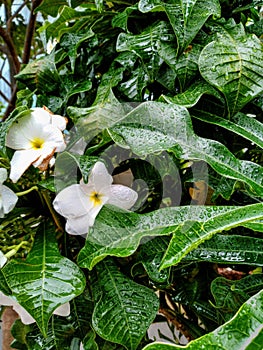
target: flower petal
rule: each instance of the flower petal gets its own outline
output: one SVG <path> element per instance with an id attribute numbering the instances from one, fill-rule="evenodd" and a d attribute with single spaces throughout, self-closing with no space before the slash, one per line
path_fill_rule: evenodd
<path id="1" fill-rule="evenodd" d="M 53 202 L 54 209 L 60 214 L 66 218 L 73 218 L 82 216 L 86 214 L 92 207 L 92 203 L 88 199 L 87 195 L 82 191 L 79 184 L 74 184 L 64 189 L 60 192 L 58 194 Z"/>
<path id="2" fill-rule="evenodd" d="M 138 197 L 138 196 L 137 192 L 128 187 L 121 185 L 112 185 L 110 189 L 110 194 L 109 199 L 107 203 L 111 204 L 124 209 L 130 209 L 135 203 Z"/>
<path id="3" fill-rule="evenodd" d="M 45 126 L 50 124 L 50 120 L 49 113 L 45 111 L 40 108 L 38 112 L 31 112 L 23 117 L 22 117 L 14 122 L 9 129 L 6 138 L 6 146 L 17 150 L 33 148 L 32 147 L 31 141 L 38 137 L 41 137 L 43 133 L 43 129 Z"/>
<path id="4" fill-rule="evenodd" d="M 13 306 L 14 303 L 16 303 L 16 301 L 10 297 L 5 295 L 5 294 L 0 291 L 0 305 L 5 306 Z"/>
<path id="5" fill-rule="evenodd" d="M 94 165 L 89 176 L 88 186 L 89 185 L 95 186 L 94 187 L 95 191 L 100 193 L 104 193 L 104 189 L 105 189 L 109 188 L 113 181 L 112 177 L 108 172 L 105 165 L 101 162 L 99 161 Z"/>
<path id="6" fill-rule="evenodd" d="M 41 155 L 41 150 L 27 149 L 29 150 L 24 150 L 16 151 L 13 156 L 11 160 L 11 169 L 9 177 L 13 182 L 17 182 L 18 180 L 21 176 L 33 162 L 35 162 Z"/>
<path id="7" fill-rule="evenodd" d="M 67 303 L 63 304 L 57 308 L 56 307 L 55 311 L 52 313 L 60 316 L 69 316 L 70 312 L 70 305 L 68 301 Z"/>
<path id="8" fill-rule="evenodd" d="M 1 291 L 0 294 L 0 305 L 7 306 L 12 306 L 15 311 L 17 312 L 20 317 L 22 322 L 25 324 L 30 324 L 35 322 L 34 318 L 21 306 L 19 305 L 17 301 L 16 301 L 11 297 L 4 295 Z"/>
<path id="9" fill-rule="evenodd" d="M 5 214 L 9 213 L 15 206 L 17 202 L 18 198 L 16 194 L 10 189 L 7 186 L 3 185 L 2 186 L 2 205 L 4 213 Z"/>
<path id="10" fill-rule="evenodd" d="M 108 198 L 106 197 L 104 197 L 104 201 L 99 205 L 94 206 L 90 209 L 88 215 L 89 213 L 90 222 L 90 226 L 93 226 L 95 221 L 96 217 L 102 208 L 105 203 L 107 202 Z"/>
<path id="11" fill-rule="evenodd" d="M 0 268 L 1 268 L 6 264 L 7 260 L 6 256 L 4 255 L 2 251 L 0 251 Z"/>
<path id="12" fill-rule="evenodd" d="M 66 129 L 67 122 L 67 118 L 63 117 L 59 115 L 51 115 L 51 120 L 52 126 L 54 126 L 58 128 L 58 129 L 62 131 Z"/>
<path id="13" fill-rule="evenodd" d="M 64 151 L 65 145 L 64 139 L 61 130 L 64 130 L 66 126 L 66 122 L 65 118 L 57 115 L 54 118 L 54 123 L 53 123 L 52 115 L 47 111 L 42 108 L 35 108 L 30 112 L 26 115 L 15 121 L 11 126 L 8 131 L 6 139 L 6 145 L 11 148 L 17 150 L 28 149 L 32 148 L 32 143 L 36 138 L 41 139 L 45 141 L 52 141 L 56 143 L 57 151 L 61 146 Z"/>
<path id="14" fill-rule="evenodd" d="M 26 325 L 31 324 L 35 322 L 36 322 L 34 318 L 19 304 L 18 303 L 14 303 L 13 305 L 13 309 L 17 312 L 21 319 L 22 323 Z"/>
<path id="15" fill-rule="evenodd" d="M 35 119 L 36 120 L 38 124 L 40 124 L 44 126 L 48 124 L 51 124 L 51 118 L 52 114 L 47 110 L 44 108 L 38 107 L 34 107 L 36 108 L 31 108 L 31 117 Z"/>
<path id="16" fill-rule="evenodd" d="M 7 170 L 4 168 L 0 168 L 0 184 L 2 184 L 7 178 Z"/>
<path id="17" fill-rule="evenodd" d="M 65 229 L 69 234 L 76 235 L 82 235 L 87 234 L 88 231 L 92 221 L 89 215 L 87 214 L 77 217 L 72 217 L 68 218 L 66 224 Z"/>

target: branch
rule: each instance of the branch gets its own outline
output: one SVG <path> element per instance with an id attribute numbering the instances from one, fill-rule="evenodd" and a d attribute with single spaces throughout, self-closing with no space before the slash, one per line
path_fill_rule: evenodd
<path id="1" fill-rule="evenodd" d="M 19 72 L 20 68 L 20 64 L 13 41 L 10 35 L 6 32 L 2 26 L 0 26 L 0 35 L 3 39 L 5 43 L 6 44 L 11 57 L 14 68 L 16 74 Z"/>
<path id="2" fill-rule="evenodd" d="M 10 103 L 10 101 L 6 95 L 0 90 L 0 96 L 8 103 Z"/>
<path id="3" fill-rule="evenodd" d="M 23 53 L 22 62 L 23 64 L 27 64 L 29 61 L 30 56 L 31 48 L 32 43 L 35 30 L 35 26 L 37 14 L 35 13 L 35 9 L 40 5 L 43 0 L 34 0 L 32 4 L 32 8 L 31 9 L 29 23 L 27 29 L 24 45 L 24 49 Z"/>
<path id="4" fill-rule="evenodd" d="M 29 0 L 25 0 L 18 8 L 13 14 L 14 15 L 11 15 L 7 21 L 7 28 L 11 28 L 10 27 L 14 18 L 17 17 L 17 16 L 23 8 L 27 5 L 28 1 Z"/>

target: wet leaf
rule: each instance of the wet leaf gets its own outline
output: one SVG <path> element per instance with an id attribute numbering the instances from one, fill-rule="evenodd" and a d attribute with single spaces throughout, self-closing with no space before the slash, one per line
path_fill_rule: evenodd
<path id="1" fill-rule="evenodd" d="M 198 81 L 194 83 L 184 92 L 179 94 L 178 94 L 173 97 L 170 97 L 163 95 L 160 97 L 160 101 L 172 102 L 173 103 L 187 108 L 192 107 L 197 104 L 197 103 L 204 94 L 211 95 L 217 98 L 223 102 L 222 96 L 220 95 L 216 89 L 212 89 L 214 88 L 209 84 L 204 81 Z"/>
<path id="2" fill-rule="evenodd" d="M 184 261 L 207 261 L 222 264 L 246 264 L 250 265 L 263 266 L 263 239 L 248 236 L 234 235 L 223 235 L 217 234 L 212 239 L 205 242 L 185 256 Z M 246 227 L 250 223 L 243 225 Z"/>
<path id="3" fill-rule="evenodd" d="M 247 350 L 261 350 L 262 346 L 263 332 L 263 317 L 262 313 L 263 301 L 263 291 L 261 291 L 252 297 L 244 304 L 241 307 L 235 316 L 225 324 L 216 329 L 216 330 L 190 342 L 183 348 L 193 350 L 205 349 L 208 350 L 218 349 L 227 350 L 231 349 L 234 350 L 239 350 L 243 348 Z M 169 344 L 159 343 L 157 342 L 146 346 L 143 350 L 165 350 L 182 349 L 182 346 Z"/>
<path id="4" fill-rule="evenodd" d="M 260 40 L 254 35 L 249 35 L 245 34 L 242 24 L 237 24 L 233 21 L 225 25 L 222 25 L 218 34 L 217 39 L 205 46 L 199 58 L 199 68 L 202 76 L 212 85 L 218 88 L 225 96 L 227 103 L 229 114 L 231 117 L 242 109 L 247 103 L 253 99 L 263 91 L 263 63 L 258 58 L 263 56 L 263 49 Z"/>
<path id="5" fill-rule="evenodd" d="M 146 29 L 145 31 L 140 34 L 136 35 L 121 33 L 118 37 L 116 48 L 118 52 L 129 51 L 135 53 L 140 57 L 143 63 L 144 68 L 148 75 L 150 81 L 154 81 L 156 75 L 159 70 L 162 60 L 159 54 L 160 51 L 165 50 L 168 44 L 174 43 L 174 35 L 172 29 L 167 22 L 161 22 L 156 25 Z M 174 55 L 174 51 L 170 49 L 169 51 Z M 165 55 L 167 55 L 167 51 Z"/>
<path id="6" fill-rule="evenodd" d="M 244 225 L 250 221 L 256 220 L 262 218 L 262 210 L 263 204 L 259 203 L 254 205 L 239 207 L 188 206 L 165 208 L 161 209 L 145 214 L 139 214 L 120 211 L 108 208 L 103 208 L 96 220 L 94 227 L 88 234 L 85 245 L 79 253 L 78 260 L 80 266 L 91 269 L 100 261 L 109 255 L 114 256 L 123 257 L 131 255 L 137 248 L 142 238 L 146 236 L 163 236 L 173 234 L 172 239 L 162 261 L 162 269 L 178 263 L 184 256 L 206 240 L 211 238 L 216 233 L 238 226 Z"/>
<path id="7" fill-rule="evenodd" d="M 199 111 L 193 110 L 192 115 L 198 119 L 211 124 L 217 125 L 243 137 L 259 146 L 259 147 L 263 148 L 263 124 L 254 117 L 245 114 L 240 112 L 234 115 L 230 120 L 225 118 L 220 117 L 209 113 L 205 113 L 204 111 Z"/>
<path id="8" fill-rule="evenodd" d="M 197 159 L 205 161 L 218 173 L 226 177 L 243 181 L 249 185 L 251 189 L 257 195 L 262 196 L 263 190 L 263 168 L 258 164 L 237 159 L 224 145 L 216 141 L 198 137 L 194 133 L 189 113 L 184 107 L 173 104 L 168 105 L 160 102 L 146 102 L 133 109 L 130 113 L 112 128 L 114 132 L 120 135 L 123 139 L 122 146 L 129 146 L 138 156 L 144 156 L 151 153 L 156 153 L 163 150 L 172 150 L 178 158 L 187 160 L 192 159 Z"/>
<path id="9" fill-rule="evenodd" d="M 181 53 L 188 45 L 194 38 L 198 32 L 202 27 L 206 21 L 211 15 L 220 16 L 220 6 L 218 0 L 211 0 L 204 2 L 200 0 L 183 0 L 185 1 L 174 0 L 168 3 L 162 1 L 156 0 L 140 0 L 139 5 L 139 10 L 144 13 L 152 11 L 165 11 L 174 30 L 175 34 L 177 38 L 178 46 L 178 51 Z"/>
<path id="10" fill-rule="evenodd" d="M 223 277 L 219 277 L 213 280 L 211 284 L 211 291 L 215 300 L 215 306 L 218 311 L 225 322 L 230 320 L 238 310 L 244 302 L 248 300 L 250 296 L 259 292 L 263 287 L 263 274 L 252 274 L 241 279 L 233 281 Z"/>
<path id="11" fill-rule="evenodd" d="M 139 344 L 144 335 L 157 313 L 159 305 L 159 301 L 153 290 L 138 284 L 133 281 L 120 272 L 118 268 L 111 260 L 108 259 L 97 265 L 96 270 L 97 275 L 96 282 L 96 286 L 94 290 L 95 296 L 97 300 L 92 319 L 92 324 L 94 329 L 102 338 L 122 345 L 128 350 L 135 350 Z"/>
<path id="12" fill-rule="evenodd" d="M 78 266 L 68 259 L 60 255 L 57 246 L 54 229 L 43 224 L 39 227 L 32 250 L 25 261 L 15 260 L 11 260 L 2 270 L 4 276 L 9 288 L 12 292 L 12 297 L 35 319 L 38 326 L 45 336 L 47 331 L 48 322 L 52 314 L 57 307 L 71 300 L 82 292 L 85 286 L 85 278 Z"/>

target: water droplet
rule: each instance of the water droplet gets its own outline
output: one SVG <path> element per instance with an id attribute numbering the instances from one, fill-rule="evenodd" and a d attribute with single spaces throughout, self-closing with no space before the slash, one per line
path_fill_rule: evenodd
<path id="1" fill-rule="evenodd" d="M 229 80 L 229 75 L 227 71 L 225 74 L 225 80 L 229 81 L 227 80 Z"/>
<path id="2" fill-rule="evenodd" d="M 212 72 L 215 72 L 216 71 L 216 67 L 214 65 L 211 69 Z"/>

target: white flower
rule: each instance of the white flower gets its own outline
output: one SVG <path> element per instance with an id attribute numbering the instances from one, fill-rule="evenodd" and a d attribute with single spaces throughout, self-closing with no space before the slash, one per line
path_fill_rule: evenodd
<path id="1" fill-rule="evenodd" d="M 49 39 L 46 46 L 46 50 L 49 55 L 58 42 L 57 39 L 52 39 L 54 40 Z"/>
<path id="2" fill-rule="evenodd" d="M 3 218 L 5 214 L 9 213 L 15 206 L 18 199 L 18 198 L 14 192 L 2 183 L 7 179 L 7 170 L 4 168 L 0 168 L 0 218 Z"/>
<path id="3" fill-rule="evenodd" d="M 55 152 L 60 152 L 64 150 L 66 146 L 62 132 L 66 127 L 66 118 L 58 115 L 52 115 L 49 111 L 44 108 L 34 108 L 26 115 L 20 118 L 13 123 L 8 131 L 6 139 L 6 146 L 16 150 L 11 161 L 11 166 L 10 179 L 14 182 L 16 182 L 31 164 L 43 171 L 47 169 L 49 163 Z"/>
<path id="4" fill-rule="evenodd" d="M 7 258 L 6 257 L 3 253 L 4 252 L 0 251 L 0 268 L 2 268 L 5 264 L 7 262 Z"/>
<path id="5" fill-rule="evenodd" d="M 30 324 L 35 322 L 35 319 L 14 299 L 10 296 L 7 296 L 0 291 L 0 305 L 5 306 L 12 306 L 14 311 L 16 311 L 20 317 L 23 324 Z M 70 313 L 70 305 L 69 303 L 65 303 L 57 308 L 53 313 L 60 316 L 68 316 Z"/>
<path id="6" fill-rule="evenodd" d="M 111 204 L 124 209 L 130 209 L 135 203 L 138 196 L 136 192 L 130 188 L 122 185 L 112 184 L 113 180 L 112 176 L 107 171 L 105 165 L 101 162 L 97 162 L 94 166 L 90 174 L 88 183 L 86 185 L 81 179 L 80 184 L 72 185 L 62 190 L 56 197 L 53 203 L 53 205 L 56 211 L 67 219 L 66 226 L 66 230 L 69 234 L 82 235 L 87 234 L 89 227 L 93 225 L 96 217 L 104 204 Z"/>

